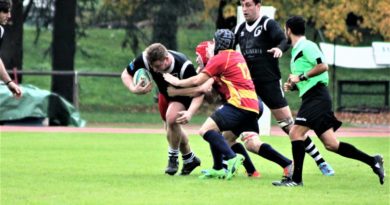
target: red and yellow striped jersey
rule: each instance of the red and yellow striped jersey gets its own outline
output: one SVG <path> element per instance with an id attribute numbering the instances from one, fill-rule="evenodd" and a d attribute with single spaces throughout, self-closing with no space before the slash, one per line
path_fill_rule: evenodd
<path id="1" fill-rule="evenodd" d="M 248 68 L 244 58 L 241 53 L 233 50 L 223 50 L 209 60 L 206 66 L 202 72 L 203 72 L 212 77 L 219 78 L 216 82 L 220 85 L 218 91 L 221 93 L 228 103 L 238 108 L 254 112 L 259 113 L 258 99 L 256 94 L 254 85 Z"/>

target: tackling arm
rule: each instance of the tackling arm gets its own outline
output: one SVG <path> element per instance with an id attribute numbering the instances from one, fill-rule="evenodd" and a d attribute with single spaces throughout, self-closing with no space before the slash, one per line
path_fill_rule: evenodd
<path id="1" fill-rule="evenodd" d="M 207 81 L 210 77 L 205 73 L 202 72 L 198 74 L 189 78 L 183 79 L 181 80 L 176 77 L 175 77 L 168 73 L 166 73 L 163 75 L 165 80 L 172 85 L 180 87 L 191 87 L 200 85 Z"/>
<path id="2" fill-rule="evenodd" d="M 198 96 L 202 94 L 204 94 L 210 91 L 211 91 L 212 85 L 214 82 L 215 81 L 211 78 L 209 78 L 206 82 L 199 86 L 194 87 L 177 89 L 173 87 L 168 87 L 168 92 L 169 96 L 188 96 L 193 97 Z"/>

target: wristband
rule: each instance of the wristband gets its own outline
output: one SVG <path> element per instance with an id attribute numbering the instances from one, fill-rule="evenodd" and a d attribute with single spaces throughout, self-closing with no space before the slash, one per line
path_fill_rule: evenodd
<path id="1" fill-rule="evenodd" d="M 7 85 L 7 86 L 12 82 L 14 81 L 10 80 L 6 82 L 5 85 Z"/>
<path id="2" fill-rule="evenodd" d="M 299 80 L 302 81 L 306 81 L 308 78 L 304 75 L 306 74 L 303 74 L 299 75 Z"/>

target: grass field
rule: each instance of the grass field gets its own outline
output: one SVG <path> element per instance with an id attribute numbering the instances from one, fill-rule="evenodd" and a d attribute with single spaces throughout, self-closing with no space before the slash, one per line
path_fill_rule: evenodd
<path id="1" fill-rule="evenodd" d="M 244 176 L 242 168 L 237 176 L 230 181 L 218 180 L 202 180 L 198 179 L 201 168 L 209 168 L 212 162 L 207 143 L 197 136 L 190 136 L 191 145 L 202 160 L 202 167 L 196 169 L 191 176 L 168 176 L 163 174 L 167 158 L 167 143 L 162 134 L 105 134 L 73 133 L 26 133 L 0 132 L 1 142 L 1 205 L 27 205 L 89 204 L 93 205 L 104 204 L 114 205 L 123 204 L 203 204 L 317 204 L 371 204 L 389 204 L 390 194 L 388 181 L 382 186 L 369 167 L 357 161 L 346 159 L 324 150 L 322 146 L 318 146 L 323 155 L 337 172 L 333 177 L 322 176 L 311 158 L 307 154 L 304 169 L 304 187 L 294 188 L 280 188 L 271 186 L 271 182 L 280 178 L 282 171 L 278 166 L 252 154 L 252 158 L 257 168 L 262 174 L 261 179 L 250 179 Z M 341 140 L 349 142 L 371 154 L 382 153 L 385 159 L 386 174 L 389 174 L 390 138 L 341 138 Z M 277 149 L 291 158 L 290 140 L 280 137 L 263 137 L 263 140 L 270 143 Z M 317 146 L 319 141 L 315 139 Z"/>

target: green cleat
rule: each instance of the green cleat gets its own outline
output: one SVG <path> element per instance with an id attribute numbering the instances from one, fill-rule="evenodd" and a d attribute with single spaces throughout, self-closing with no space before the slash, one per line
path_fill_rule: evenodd
<path id="1" fill-rule="evenodd" d="M 228 165 L 227 173 L 226 178 L 228 180 L 230 180 L 235 174 L 238 170 L 238 169 L 242 164 L 245 158 L 242 155 L 238 154 L 233 158 L 227 161 Z"/>
<path id="2" fill-rule="evenodd" d="M 224 179 L 226 175 L 226 171 L 223 169 L 218 170 L 212 169 L 206 169 L 208 170 L 203 170 L 201 171 L 202 175 L 198 177 L 200 178 L 198 179 L 213 179 L 211 178 L 220 179 Z"/>

